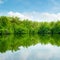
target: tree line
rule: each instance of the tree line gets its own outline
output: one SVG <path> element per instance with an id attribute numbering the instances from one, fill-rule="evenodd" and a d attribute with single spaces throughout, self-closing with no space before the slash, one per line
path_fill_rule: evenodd
<path id="1" fill-rule="evenodd" d="M 44 34 L 60 34 L 60 21 L 54 22 L 35 22 L 34 20 L 34 22 L 27 19 L 21 20 L 20 18 L 16 17 L 10 17 L 4 16 L 0 16 L 0 34 L 11 34 L 12 33 L 17 34 L 26 33 L 30 33 L 35 34 L 33 33 Z"/>

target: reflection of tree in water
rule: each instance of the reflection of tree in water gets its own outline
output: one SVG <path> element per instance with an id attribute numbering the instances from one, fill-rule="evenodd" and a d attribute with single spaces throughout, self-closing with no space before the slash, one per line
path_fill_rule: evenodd
<path id="1" fill-rule="evenodd" d="M 43 44 L 48 44 L 51 43 L 49 44 L 60 46 L 60 35 L 58 34 L 50 35 L 52 34 L 44 34 L 46 35 L 41 35 L 39 36 L 40 40 L 40 43 Z"/>
<path id="2" fill-rule="evenodd" d="M 19 47 L 22 46 L 27 48 L 28 47 L 32 45 L 34 45 L 38 43 L 44 44 L 48 44 L 51 43 L 49 44 L 60 46 L 60 35 L 55 34 L 55 35 L 46 34 L 44 35 L 40 35 L 34 34 L 36 35 L 26 34 L 23 34 L 19 35 L 1 35 L 0 38 L 0 52 L 2 52 L 2 53 L 7 51 L 8 50 L 13 50 L 11 51 L 16 50 L 14 51 L 18 50 Z"/>

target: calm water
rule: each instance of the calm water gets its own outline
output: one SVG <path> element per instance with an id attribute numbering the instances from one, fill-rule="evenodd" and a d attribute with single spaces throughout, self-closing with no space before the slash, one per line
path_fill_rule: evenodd
<path id="1" fill-rule="evenodd" d="M 0 60 L 60 60 L 60 35 L 36 35 L 38 34 L 34 35 L 23 34 L 21 35 L 4 35 L 0 36 Z"/>

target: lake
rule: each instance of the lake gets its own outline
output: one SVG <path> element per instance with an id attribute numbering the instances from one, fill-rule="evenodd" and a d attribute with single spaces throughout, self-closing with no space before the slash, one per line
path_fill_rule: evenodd
<path id="1" fill-rule="evenodd" d="M 40 35 L 36 34 L 25 34 L 15 35 L 11 34 L 13 35 L 0 35 L 0 60 L 60 60 L 60 35 L 56 34 L 53 35 L 49 34 Z"/>

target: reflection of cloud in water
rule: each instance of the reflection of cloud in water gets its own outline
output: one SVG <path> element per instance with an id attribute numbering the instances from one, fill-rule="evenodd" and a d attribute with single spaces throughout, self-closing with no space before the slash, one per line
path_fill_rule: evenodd
<path id="1" fill-rule="evenodd" d="M 29 48 L 20 47 L 20 50 L 16 51 L 17 52 L 13 51 L 15 52 L 8 51 L 4 53 L 0 53 L 0 60 L 60 60 L 60 54 L 59 50 L 60 52 L 60 47 L 49 45 L 51 44 L 46 45 L 36 44 L 38 45 L 27 47 Z"/>

